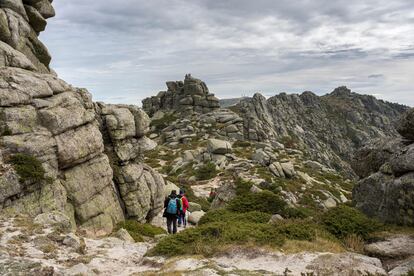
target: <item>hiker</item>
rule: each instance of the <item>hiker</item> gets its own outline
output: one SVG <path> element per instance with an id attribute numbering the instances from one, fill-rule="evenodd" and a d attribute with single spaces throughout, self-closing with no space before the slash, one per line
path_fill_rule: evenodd
<path id="1" fill-rule="evenodd" d="M 165 210 L 164 211 L 164 215 L 162 216 L 166 217 L 167 221 L 167 229 L 169 234 L 175 234 L 177 231 L 177 219 L 179 216 L 179 212 L 181 208 L 181 200 L 177 197 L 177 193 L 176 190 L 172 190 L 170 195 L 165 199 L 164 206 Z"/>
<path id="2" fill-rule="evenodd" d="M 181 205 L 180 214 L 178 220 L 178 227 L 182 227 L 180 226 L 183 225 L 185 229 L 187 224 L 186 216 L 186 212 L 189 206 L 188 200 L 185 195 L 185 191 L 181 189 L 178 197 L 181 201 Z"/>
<path id="3" fill-rule="evenodd" d="M 217 189 L 215 188 L 211 188 L 209 196 L 208 201 L 211 202 L 214 200 L 217 195 Z"/>

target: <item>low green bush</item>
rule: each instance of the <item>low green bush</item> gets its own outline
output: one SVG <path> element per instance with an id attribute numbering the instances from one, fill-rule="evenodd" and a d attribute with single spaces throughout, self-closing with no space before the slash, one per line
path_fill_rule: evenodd
<path id="1" fill-rule="evenodd" d="M 10 157 L 10 162 L 18 175 L 19 175 L 21 182 L 29 181 L 34 183 L 46 180 L 45 175 L 45 171 L 41 163 L 38 159 L 33 156 L 25 154 L 20 153 L 14 155 Z"/>
<path id="2" fill-rule="evenodd" d="M 310 222 L 298 221 L 287 221 L 276 225 L 276 227 L 282 235 L 283 234 L 287 239 L 296 240 L 302 240 L 311 241 L 315 240 L 316 236 L 316 231 L 319 227 L 315 224 Z"/>
<path id="3" fill-rule="evenodd" d="M 243 179 L 239 178 L 237 178 L 235 182 L 236 191 L 236 195 L 239 196 L 246 195 L 250 193 L 250 190 L 253 184 L 252 183 L 248 181 L 244 181 Z"/>
<path id="4" fill-rule="evenodd" d="M 230 223 L 224 222 L 215 222 L 202 225 L 195 228 L 190 228 L 175 235 L 168 236 L 160 241 L 148 254 L 153 255 L 174 256 L 186 254 L 201 254 L 206 256 L 210 256 L 220 252 L 223 247 L 230 245 L 244 245 L 249 244 L 277 246 L 283 245 L 285 239 L 278 229 L 268 224 L 264 224 L 240 222 L 234 222 Z"/>
<path id="5" fill-rule="evenodd" d="M 140 242 L 144 241 L 143 236 L 149 237 L 153 237 L 157 235 L 164 234 L 167 232 L 164 229 L 154 226 L 150 224 L 143 224 L 138 222 L 134 220 L 125 220 L 125 221 L 118 223 L 116 229 L 115 227 L 115 231 L 117 231 L 122 228 L 123 228 L 128 231 L 128 232 L 131 236 L 136 242 Z"/>
<path id="6" fill-rule="evenodd" d="M 372 232 L 380 230 L 383 227 L 380 223 L 373 219 L 369 218 L 358 210 L 348 206 L 342 205 L 331 209 L 322 215 L 322 221 L 325 227 L 328 231 L 334 235 L 339 238 L 344 238 L 352 234 L 358 235 L 365 238 Z"/>
<path id="7" fill-rule="evenodd" d="M 303 219 L 308 217 L 312 215 L 313 214 L 312 210 L 306 208 L 300 207 L 295 208 L 291 207 L 288 207 L 287 209 L 286 207 L 283 213 L 285 218 L 298 218 Z"/>
<path id="8" fill-rule="evenodd" d="M 267 213 L 259 212 L 255 211 L 246 213 L 235 213 L 225 209 L 216 209 L 218 210 L 213 210 L 209 212 L 200 219 L 199 224 L 200 225 L 216 222 L 226 222 L 230 223 L 237 222 L 264 223 L 267 223 L 270 219 L 271 215 Z"/>
<path id="9" fill-rule="evenodd" d="M 208 163 L 203 165 L 197 169 L 195 171 L 195 176 L 196 176 L 198 180 L 207 180 L 213 178 L 217 175 L 218 172 L 214 163 L 210 162 Z"/>
<path id="10" fill-rule="evenodd" d="M 271 192 L 267 191 L 263 191 L 259 193 L 251 193 L 239 196 L 237 196 L 229 202 L 227 208 L 231 211 L 241 213 L 245 213 L 253 211 L 257 211 L 272 214 L 283 214 L 286 207 L 286 202 L 277 195 Z"/>

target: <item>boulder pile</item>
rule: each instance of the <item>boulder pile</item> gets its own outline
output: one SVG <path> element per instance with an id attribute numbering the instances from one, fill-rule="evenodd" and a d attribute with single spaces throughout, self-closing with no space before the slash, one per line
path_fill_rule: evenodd
<path id="1" fill-rule="evenodd" d="M 204 82 L 191 76 L 189 73 L 185 77 L 184 81 L 180 81 L 168 82 L 166 83 L 168 90 L 159 92 L 157 95 L 143 100 L 143 109 L 151 116 L 158 111 L 169 111 L 173 110 L 184 113 L 188 112 L 207 113 L 220 107 L 218 98 L 215 97 L 209 90 Z"/>

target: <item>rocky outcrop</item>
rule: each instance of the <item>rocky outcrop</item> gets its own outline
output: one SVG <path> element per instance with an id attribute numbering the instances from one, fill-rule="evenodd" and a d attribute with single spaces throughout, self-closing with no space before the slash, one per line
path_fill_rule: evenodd
<path id="1" fill-rule="evenodd" d="M 345 87 L 339 87 L 330 94 L 320 97 L 310 92 L 305 92 L 300 95 L 283 93 L 268 99 L 259 94 L 255 94 L 252 98 L 244 99 L 234 108 L 244 120 L 244 137 L 249 140 L 272 143 L 279 142 L 290 148 L 297 148 L 308 152 L 312 159 L 334 169 L 340 170 L 352 176 L 352 170 L 349 165 L 354 150 L 360 147 L 368 140 L 381 137 L 392 137 L 398 135 L 393 125 L 393 120 L 405 111 L 407 107 L 396 104 L 387 103 L 370 96 L 353 93 Z"/>
<path id="2" fill-rule="evenodd" d="M 355 156 L 353 164 L 354 169 L 362 179 L 359 182 L 355 187 L 353 193 L 353 198 L 357 207 L 368 215 L 379 218 L 383 221 L 388 222 L 406 225 L 414 225 L 414 146 L 413 131 L 412 127 L 413 123 L 413 110 L 410 110 L 404 114 L 397 124 L 397 129 L 402 136 L 394 139 L 390 139 L 374 141 L 361 149 Z"/>
<path id="3" fill-rule="evenodd" d="M 168 90 L 159 92 L 157 95 L 143 100 L 143 109 L 151 116 L 158 111 L 176 111 L 184 113 L 192 112 L 203 113 L 207 113 L 220 107 L 218 99 L 211 93 L 209 91 L 206 84 L 202 81 L 192 77 L 189 73 L 185 77 L 184 81 L 168 82 L 166 83 Z"/>
<path id="4" fill-rule="evenodd" d="M 106 234 L 112 231 L 115 224 L 129 217 L 144 221 L 161 209 L 165 183 L 160 175 L 141 162 L 143 152 L 154 147 L 154 142 L 145 137 L 150 123 L 148 116 L 139 107 L 95 104 L 89 92 L 84 89 L 74 88 L 55 76 L 49 68 L 50 55 L 36 36 L 46 27 L 46 19 L 55 15 L 50 0 L 29 1 L 15 0 L 0 0 L 0 7 L 0 196 L 0 212 L 8 214 L 25 213 L 34 217 L 42 213 L 62 212 L 73 223 L 94 235 Z M 38 179 L 23 179 L 21 174 L 8 161 L 19 152 L 33 162 L 40 162 L 40 169 L 31 173 L 38 175 Z M 28 164 L 29 168 L 35 168 L 34 164 Z"/>
<path id="5" fill-rule="evenodd" d="M 35 1 L 9 0 L 0 0 L 0 40 L 3 42 L 0 46 L 0 52 L 6 51 L 8 54 L 2 56 L 0 64 L 20 67 L 20 61 L 23 61 L 22 54 L 27 58 L 24 61 L 24 68 L 44 73 L 50 73 L 49 65 L 51 58 L 47 48 L 42 44 L 38 38 L 38 34 L 45 29 L 47 18 L 54 16 L 54 10 L 49 0 Z"/>

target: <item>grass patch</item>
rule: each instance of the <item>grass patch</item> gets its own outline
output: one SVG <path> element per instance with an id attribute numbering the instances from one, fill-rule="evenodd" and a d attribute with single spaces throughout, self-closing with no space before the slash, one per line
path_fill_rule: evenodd
<path id="1" fill-rule="evenodd" d="M 218 172 L 214 163 L 210 162 L 209 162 L 196 169 L 195 172 L 195 176 L 196 176 L 198 180 L 208 180 L 215 177 L 216 176 Z"/>
<path id="2" fill-rule="evenodd" d="M 154 226 L 150 224 L 143 224 L 133 220 L 125 220 L 125 221 L 118 223 L 116 229 L 115 227 L 115 232 L 122 228 L 123 228 L 128 231 L 128 232 L 131 236 L 136 242 L 140 242 L 144 241 L 143 236 L 150 237 L 154 237 L 161 234 L 166 234 L 166 231 L 164 229 Z"/>
<path id="3" fill-rule="evenodd" d="M 29 181 L 33 183 L 40 182 L 46 180 L 45 175 L 45 171 L 41 163 L 38 159 L 33 156 L 25 154 L 20 153 L 14 155 L 10 157 L 10 162 L 13 166 L 16 172 L 19 176 L 21 182 Z"/>

